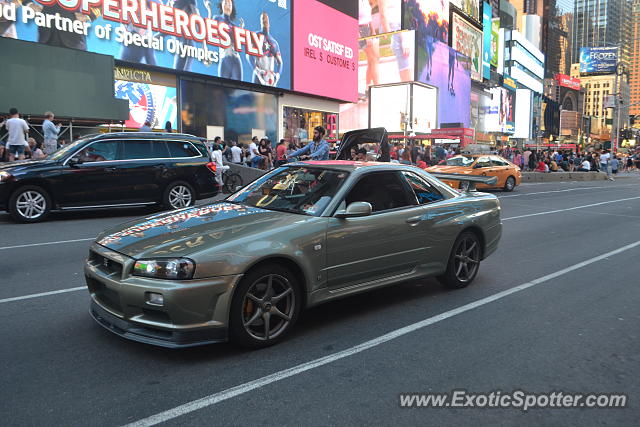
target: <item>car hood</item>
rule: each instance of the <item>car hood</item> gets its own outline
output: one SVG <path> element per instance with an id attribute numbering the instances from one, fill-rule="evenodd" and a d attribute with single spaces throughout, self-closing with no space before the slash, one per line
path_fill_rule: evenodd
<path id="1" fill-rule="evenodd" d="M 38 167 L 54 164 L 57 162 L 50 160 L 37 160 L 39 161 L 30 160 L 22 161 L 12 162 L 4 164 L 0 164 L 0 171 L 5 171 L 13 174 L 16 173 L 25 172 L 31 169 L 40 168 Z"/>
<path id="2" fill-rule="evenodd" d="M 442 173 L 452 173 L 469 174 L 473 174 L 473 169 L 469 168 L 470 167 L 457 166 L 439 165 L 428 167 L 427 172 Z"/>
<path id="3" fill-rule="evenodd" d="M 254 236 L 268 229 L 276 230 L 281 226 L 286 226 L 301 218 L 313 218 L 285 212 L 274 211 L 226 202 L 218 202 L 159 214 L 141 219 L 134 220 L 105 231 L 98 236 L 96 243 L 133 258 L 183 256 L 204 249 L 208 246 L 222 244 L 249 236 Z"/>

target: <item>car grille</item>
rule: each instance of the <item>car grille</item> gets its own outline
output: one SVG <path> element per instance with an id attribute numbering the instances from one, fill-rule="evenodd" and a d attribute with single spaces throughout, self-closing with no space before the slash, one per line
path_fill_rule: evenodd
<path id="1" fill-rule="evenodd" d="M 114 312 L 120 314 L 122 313 L 122 308 L 119 296 L 117 292 L 107 287 L 102 283 L 94 279 L 87 277 L 86 280 L 87 280 L 90 291 L 94 293 L 96 298 L 100 304 Z"/>
<path id="2" fill-rule="evenodd" d="M 118 262 L 105 257 L 98 253 L 90 250 L 89 260 L 101 271 L 107 274 L 114 274 L 120 277 L 122 276 L 123 268 L 122 264 Z"/>

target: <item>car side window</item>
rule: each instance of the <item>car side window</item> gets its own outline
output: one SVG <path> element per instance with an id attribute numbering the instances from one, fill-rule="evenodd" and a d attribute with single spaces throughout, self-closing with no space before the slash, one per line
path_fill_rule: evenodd
<path id="1" fill-rule="evenodd" d="M 179 141 L 167 141 L 166 143 L 172 158 L 196 157 L 200 157 L 202 154 L 190 143 L 186 141 L 183 142 Z"/>
<path id="2" fill-rule="evenodd" d="M 491 157 L 491 162 L 493 166 L 508 166 L 508 163 L 496 157 Z"/>
<path id="3" fill-rule="evenodd" d="M 419 204 L 426 204 L 436 202 L 444 199 L 444 196 L 432 185 L 414 173 L 408 172 L 402 172 L 402 174 L 409 184 L 415 194 Z"/>
<path id="4" fill-rule="evenodd" d="M 491 161 L 489 157 L 480 157 L 477 161 L 475 167 L 475 168 L 490 167 L 491 165 Z"/>
<path id="5" fill-rule="evenodd" d="M 409 206 L 415 205 L 415 198 L 410 193 L 396 172 L 378 172 L 376 173 L 369 173 L 360 179 L 349 192 L 345 198 L 345 202 L 346 206 L 354 202 L 367 202 L 371 204 L 373 212 L 377 212 Z"/>
<path id="6" fill-rule="evenodd" d="M 75 157 L 79 157 L 80 161 L 84 163 L 107 161 L 117 160 L 119 142 L 115 141 L 99 141 L 101 142 L 96 142 L 89 145 L 80 151 Z"/>
<path id="7" fill-rule="evenodd" d="M 165 158 L 169 157 L 169 153 L 163 141 L 143 140 L 128 140 L 122 142 L 122 150 L 121 159 L 126 160 L 148 159 Z"/>

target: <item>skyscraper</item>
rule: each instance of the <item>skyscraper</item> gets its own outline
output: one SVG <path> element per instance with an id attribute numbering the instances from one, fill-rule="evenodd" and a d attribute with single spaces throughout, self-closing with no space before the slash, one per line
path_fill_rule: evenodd
<path id="1" fill-rule="evenodd" d="M 631 12 L 632 0 L 575 0 L 575 12 L 571 47 L 572 55 L 572 63 L 579 63 L 580 47 L 597 47 L 620 46 L 620 60 L 627 63 L 630 59 L 631 37 Z"/>
<path id="2" fill-rule="evenodd" d="M 549 0 L 545 3 L 544 18 L 543 16 L 542 49 L 546 56 L 545 67 L 545 78 L 552 78 L 558 73 L 567 75 L 570 73 L 571 57 L 571 38 L 573 23 L 575 0 Z"/>

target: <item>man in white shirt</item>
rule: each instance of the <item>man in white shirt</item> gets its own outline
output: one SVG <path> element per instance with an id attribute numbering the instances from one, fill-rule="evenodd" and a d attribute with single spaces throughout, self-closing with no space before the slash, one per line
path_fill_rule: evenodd
<path id="1" fill-rule="evenodd" d="M 9 154 L 9 162 L 14 161 L 17 154 L 19 160 L 24 160 L 26 147 L 28 147 L 27 139 L 29 128 L 27 123 L 23 119 L 19 118 L 18 110 L 15 108 L 10 108 L 10 118 L 5 122 L 5 126 L 8 132 L 7 146 L 6 148 Z"/>
<path id="2" fill-rule="evenodd" d="M 253 159 L 257 156 L 259 156 L 258 147 L 257 148 L 258 138 L 254 136 L 248 148 L 248 155 L 247 160 L 250 166 L 257 167 L 253 165 Z"/>
<path id="3" fill-rule="evenodd" d="M 613 177 L 611 175 L 611 170 L 610 166 L 611 156 L 610 152 L 608 150 L 604 150 L 600 157 L 600 170 L 606 173 L 609 180 L 613 180 Z"/>
<path id="4" fill-rule="evenodd" d="M 242 162 L 242 148 L 238 147 L 236 142 L 232 140 L 231 144 L 231 148 L 230 148 L 232 160 L 231 161 L 236 164 L 241 164 Z"/>
<path id="5" fill-rule="evenodd" d="M 590 162 L 585 158 L 582 163 L 580 169 L 579 167 L 579 171 L 590 171 Z"/>

